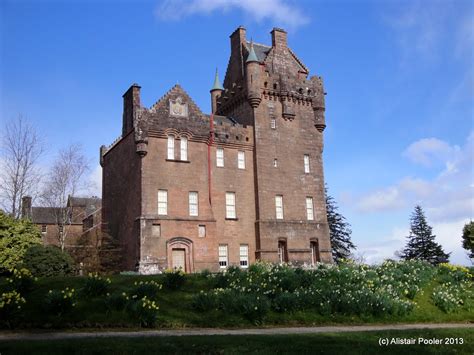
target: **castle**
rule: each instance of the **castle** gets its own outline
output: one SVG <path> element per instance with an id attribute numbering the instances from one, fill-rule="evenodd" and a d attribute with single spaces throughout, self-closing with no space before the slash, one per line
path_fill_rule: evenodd
<path id="1" fill-rule="evenodd" d="M 181 86 L 176 85 L 148 109 L 141 105 L 139 85 L 133 84 L 123 95 L 122 136 L 110 146 L 100 148 L 100 161 L 103 171 L 102 219 L 104 228 L 123 247 L 123 268 L 145 274 L 156 273 L 168 268 L 181 268 L 189 273 L 205 269 L 216 271 L 235 265 L 245 268 L 257 260 L 303 264 L 332 261 L 326 212 L 322 155 L 325 120 L 324 87 L 320 76 L 308 77 L 309 70 L 287 45 L 287 32 L 276 27 L 271 32 L 272 46 L 248 42 L 245 28 L 239 27 L 230 35 L 231 53 L 222 87 L 216 71 L 214 85 L 210 91 L 212 110 L 211 115 L 203 114 Z"/>

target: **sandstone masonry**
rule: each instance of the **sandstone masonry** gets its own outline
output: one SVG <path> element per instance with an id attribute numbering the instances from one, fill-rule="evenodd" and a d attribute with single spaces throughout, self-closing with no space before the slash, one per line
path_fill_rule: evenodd
<path id="1" fill-rule="evenodd" d="M 204 114 L 180 86 L 176 85 L 150 108 L 145 108 L 140 101 L 140 86 L 134 83 L 124 95 L 122 136 L 109 147 L 101 146 L 100 159 L 103 170 L 102 220 L 104 229 L 121 243 L 123 250 L 123 269 L 155 274 L 167 268 L 182 267 L 187 273 L 207 269 L 214 271 L 233 265 L 246 267 L 257 260 L 311 264 L 318 261 L 332 262 L 326 213 L 322 156 L 325 105 L 322 78 L 315 76 L 308 78 L 309 71 L 287 45 L 287 34 L 283 29 L 273 28 L 271 46 L 247 42 L 245 29 L 240 27 L 230 36 L 231 52 L 223 87 L 219 81 L 217 74 L 211 92 L 212 114 Z"/>

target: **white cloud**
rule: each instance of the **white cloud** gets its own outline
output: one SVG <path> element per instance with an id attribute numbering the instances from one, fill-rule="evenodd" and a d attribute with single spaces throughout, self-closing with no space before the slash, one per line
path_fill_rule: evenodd
<path id="1" fill-rule="evenodd" d="M 443 168 L 434 179 L 427 179 L 406 177 L 393 185 L 373 191 L 352 200 L 346 199 L 346 202 L 353 204 L 359 212 L 368 213 L 384 211 L 391 211 L 412 208 L 416 204 L 421 204 L 430 215 L 431 219 L 435 222 L 448 222 L 474 216 L 474 192 L 472 187 L 474 182 L 474 131 L 467 138 L 466 144 L 462 147 L 452 146 L 445 142 L 436 138 L 422 139 L 410 145 L 404 155 L 413 161 L 427 166 L 435 162 L 441 163 Z"/>
<path id="2" fill-rule="evenodd" d="M 280 25 L 287 25 L 291 27 L 296 27 L 309 23 L 309 18 L 294 4 L 289 5 L 287 1 L 283 0 L 182 0 L 164 0 L 156 9 L 155 14 L 158 19 L 175 21 L 190 16 L 200 14 L 208 15 L 218 11 L 225 13 L 237 10 L 241 11 L 248 17 L 258 22 L 267 19 L 271 20 Z"/>
<path id="3" fill-rule="evenodd" d="M 426 166 L 430 166 L 437 162 L 447 162 L 453 159 L 455 154 L 460 151 L 458 146 L 452 147 L 446 142 L 436 138 L 424 138 L 413 143 L 404 151 L 403 155 L 414 162 Z"/>

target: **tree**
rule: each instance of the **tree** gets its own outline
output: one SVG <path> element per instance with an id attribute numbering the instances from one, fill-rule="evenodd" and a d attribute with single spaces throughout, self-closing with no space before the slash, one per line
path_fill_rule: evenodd
<path id="1" fill-rule="evenodd" d="M 41 244 L 41 233 L 39 229 L 28 220 L 16 219 L 0 211 L 0 274 L 15 268 L 23 262 L 25 254 L 30 247 Z"/>
<path id="2" fill-rule="evenodd" d="M 41 196 L 42 205 L 50 207 L 58 227 L 58 232 L 57 236 L 60 248 L 63 252 L 66 243 L 69 227 L 72 222 L 72 212 L 67 204 L 69 197 L 75 195 L 86 188 L 85 177 L 86 173 L 89 169 L 89 165 L 87 160 L 82 151 L 82 147 L 77 144 L 73 144 L 64 149 L 60 150 L 58 155 L 51 168 L 47 176 L 44 189 Z"/>
<path id="3" fill-rule="evenodd" d="M 406 246 L 401 253 L 400 257 L 405 260 L 413 259 L 426 261 L 434 265 L 441 263 L 448 262 L 450 253 L 445 253 L 440 245 L 435 242 L 435 235 L 432 234 L 432 227 L 428 225 L 427 221 L 421 206 L 417 205 L 411 216 L 411 224 L 410 233 L 407 237 L 408 241 Z"/>
<path id="4" fill-rule="evenodd" d="M 351 235 L 352 231 L 350 228 L 350 224 L 347 222 L 345 217 L 338 212 L 338 207 L 335 201 L 328 193 L 325 187 L 326 201 L 327 217 L 329 228 L 333 260 L 337 263 L 343 259 L 347 259 L 351 253 L 351 249 L 355 250 L 356 247 L 351 240 Z"/>
<path id="5" fill-rule="evenodd" d="M 462 242 L 462 247 L 468 251 L 468 256 L 473 262 L 474 256 L 474 222 L 472 221 L 471 221 L 465 225 L 463 229 Z"/>
<path id="6" fill-rule="evenodd" d="M 2 152 L 1 156 L 2 166 L 0 173 L 0 191 L 5 210 L 11 214 L 14 218 L 19 218 L 21 214 L 21 200 L 24 195 L 34 196 L 39 185 L 40 175 L 37 163 L 44 151 L 44 147 L 43 143 L 34 127 L 20 114 L 18 117 L 5 125 L 4 129 L 4 133 L 1 138 Z"/>

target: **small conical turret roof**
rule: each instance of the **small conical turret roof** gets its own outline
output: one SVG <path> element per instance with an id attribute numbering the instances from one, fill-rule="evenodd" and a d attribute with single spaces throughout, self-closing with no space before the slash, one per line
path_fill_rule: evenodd
<path id="1" fill-rule="evenodd" d="M 247 58 L 246 63 L 255 62 L 259 62 L 259 61 L 254 50 L 253 44 L 253 40 L 250 44 L 250 49 L 249 54 Z"/>
<path id="2" fill-rule="evenodd" d="M 211 91 L 216 90 L 224 90 L 223 86 L 221 84 L 219 79 L 217 67 L 216 69 L 214 83 L 212 89 L 211 87 Z"/>

